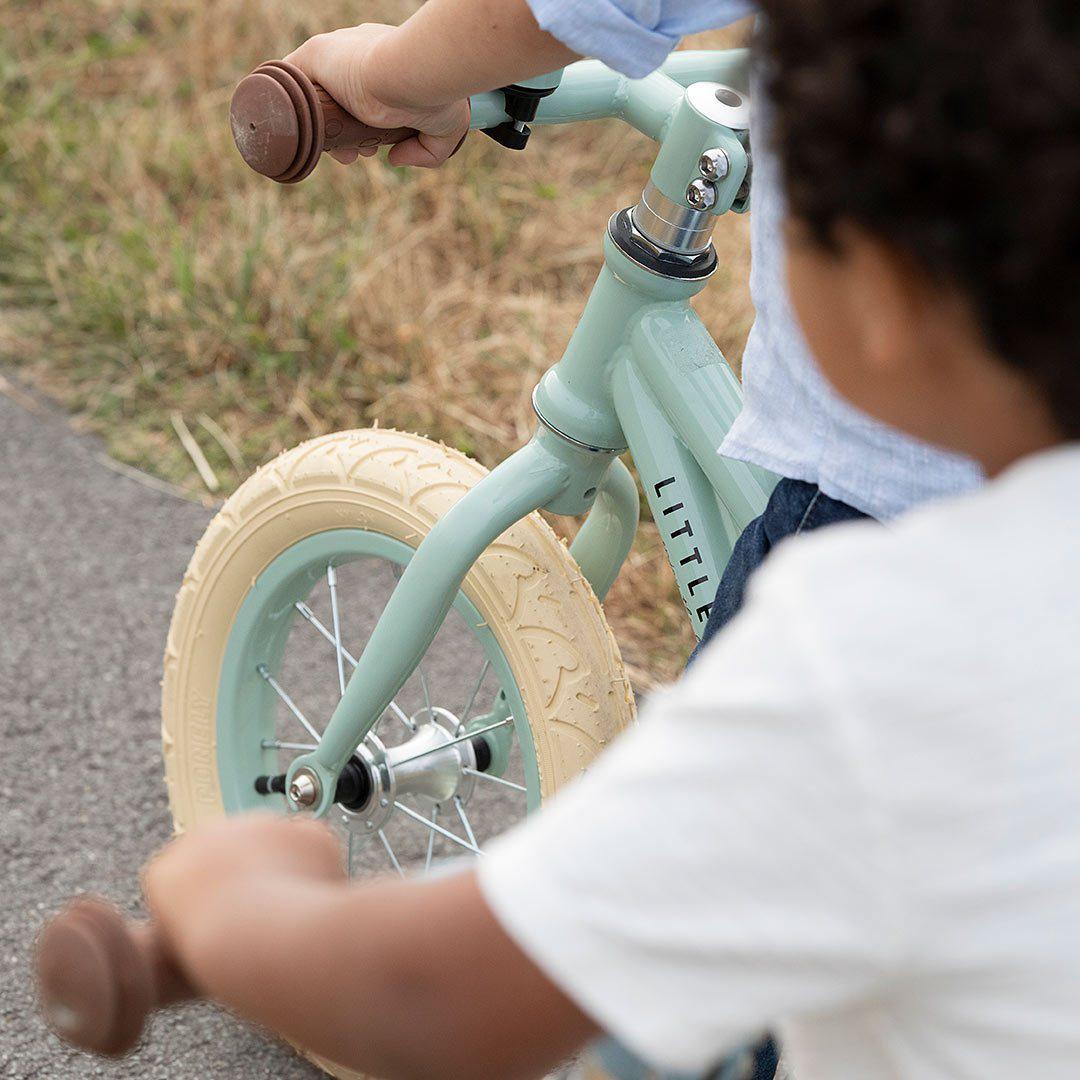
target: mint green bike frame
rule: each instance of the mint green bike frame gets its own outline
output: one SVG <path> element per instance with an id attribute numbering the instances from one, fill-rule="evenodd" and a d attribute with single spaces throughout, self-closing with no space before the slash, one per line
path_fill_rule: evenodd
<path id="1" fill-rule="evenodd" d="M 539 422 L 532 440 L 491 472 L 442 517 L 414 553 L 375 628 L 317 749 L 293 761 L 287 782 L 303 767 L 319 781 L 318 815 L 331 807 L 338 773 L 422 659 L 475 560 L 503 531 L 538 508 L 565 515 L 589 515 L 569 550 L 602 601 L 629 552 L 638 524 L 639 500 L 636 484 L 618 455 L 630 452 L 696 634 L 702 633 L 723 567 L 742 528 L 761 512 L 776 478 L 764 471 L 720 456 L 717 449 L 742 405 L 738 381 L 689 303 L 707 281 L 666 276 L 630 257 L 609 230 L 604 242 L 604 265 L 563 358 L 543 376 L 532 397 Z M 722 147 L 731 168 L 716 185 L 715 215 L 733 207 L 741 190 L 744 210 L 750 156 L 740 135 L 691 107 L 687 87 L 708 80 L 747 92 L 747 51 L 675 53 L 660 71 L 640 80 L 628 80 L 595 61 L 578 62 L 538 85 L 558 85 L 540 104 L 534 125 L 619 117 L 661 145 L 649 179 L 674 204 L 684 200 L 704 150 Z M 472 127 L 487 128 L 506 120 L 501 92 L 472 99 Z"/>

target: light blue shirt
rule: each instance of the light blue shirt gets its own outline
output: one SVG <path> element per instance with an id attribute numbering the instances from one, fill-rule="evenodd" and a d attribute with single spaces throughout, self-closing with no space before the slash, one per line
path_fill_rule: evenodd
<path id="1" fill-rule="evenodd" d="M 725 455 L 761 465 L 780 475 L 817 484 L 824 493 L 882 520 L 926 499 L 968 491 L 982 480 L 976 463 L 931 446 L 885 426 L 848 404 L 828 384 L 815 364 L 794 317 L 786 290 L 782 230 L 784 203 L 777 160 L 767 144 L 768 106 L 760 92 L 753 94 L 754 153 L 751 293 L 757 314 L 743 358 L 744 407 L 720 449 Z M 641 77 L 660 65 L 682 35 L 728 24 L 753 12 L 751 0 L 528 0 L 540 26 L 579 54 L 592 56 L 630 77 Z"/>

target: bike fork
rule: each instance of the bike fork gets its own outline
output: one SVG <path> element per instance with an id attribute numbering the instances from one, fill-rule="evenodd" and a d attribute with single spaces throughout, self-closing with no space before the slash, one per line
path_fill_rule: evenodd
<path id="1" fill-rule="evenodd" d="M 316 750 L 297 758 L 289 768 L 285 789 L 290 792 L 298 775 L 307 778 L 298 790 L 307 792 L 303 807 L 323 815 L 333 803 L 339 772 L 423 658 L 449 610 L 466 575 L 487 546 L 512 525 L 540 507 L 559 514 L 578 515 L 587 512 L 602 489 L 597 522 L 584 526 L 584 548 L 594 581 L 606 591 L 619 567 L 609 565 L 617 557 L 621 563 L 631 542 L 629 484 L 634 483 L 621 463 L 612 471 L 617 453 L 586 449 L 540 425 L 532 440 L 491 472 L 440 518 L 411 558 L 374 629 Z M 617 545 L 608 561 L 601 558 L 600 538 L 614 538 Z M 637 499 L 634 489 L 633 523 L 636 527 Z"/>

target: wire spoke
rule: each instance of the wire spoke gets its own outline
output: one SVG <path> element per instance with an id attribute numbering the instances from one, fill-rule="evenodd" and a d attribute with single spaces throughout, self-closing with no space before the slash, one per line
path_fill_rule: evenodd
<path id="1" fill-rule="evenodd" d="M 334 635 L 318 618 L 307 604 L 302 601 L 296 601 L 294 606 L 301 616 L 307 621 L 331 644 L 336 646 Z M 342 645 L 342 657 L 355 669 L 358 663 L 357 659 Z"/>
<path id="2" fill-rule="evenodd" d="M 464 809 L 463 803 L 459 795 L 454 795 L 453 800 L 458 816 L 465 830 L 467 836 L 471 844 L 479 850 L 479 845 Z"/>
<path id="3" fill-rule="evenodd" d="M 425 827 L 435 832 L 456 844 L 478 855 L 483 855 L 480 849 L 473 844 L 463 840 L 448 830 L 429 820 L 399 801 L 395 801 L 394 807 Z"/>
<path id="4" fill-rule="evenodd" d="M 306 603 L 298 601 L 293 605 L 300 615 L 326 640 L 337 648 L 337 643 L 332 633 L 318 618 Z M 405 712 L 397 705 L 396 701 L 390 701 L 388 708 L 405 726 L 408 730 L 415 732 L 416 728 Z M 358 666 L 358 661 L 342 644 L 341 649 L 341 655 L 348 664 L 354 669 Z"/>
<path id="5" fill-rule="evenodd" d="M 480 671 L 479 676 L 466 705 L 460 715 L 459 723 L 463 726 L 468 719 L 484 679 L 490 666 L 490 661 L 485 659 Z"/>
<path id="6" fill-rule="evenodd" d="M 353 875 L 354 839 L 354 833 L 349 828 L 347 840 L 347 857 L 346 862 L 347 878 L 351 880 Z"/>
<path id="7" fill-rule="evenodd" d="M 338 601 L 336 569 L 331 562 L 327 567 L 327 578 L 330 595 L 333 630 L 333 641 L 336 651 L 337 670 L 340 696 L 344 696 L 346 683 L 345 679 L 343 649 L 341 637 L 340 621 Z"/>
<path id="8" fill-rule="evenodd" d="M 433 830 L 429 832 L 425 863 L 425 873 L 430 871 L 435 843 L 437 834 Z M 432 823 L 436 823 L 438 814 L 438 804 L 432 807 L 431 819 Z"/>
<path id="9" fill-rule="evenodd" d="M 422 666 L 418 664 L 417 671 L 421 684 L 425 703 L 425 708 L 429 719 L 433 718 L 432 704 L 428 684 Z"/>
<path id="10" fill-rule="evenodd" d="M 265 663 L 257 666 L 257 673 L 264 679 L 293 715 L 318 744 L 321 740 L 321 736 L 271 674 Z"/>
<path id="11" fill-rule="evenodd" d="M 271 739 L 265 739 L 260 742 L 263 749 L 273 749 L 286 750 L 305 751 L 310 752 L 316 750 L 317 746 L 313 744 L 301 743 Z"/>
<path id="12" fill-rule="evenodd" d="M 526 792 L 527 788 L 524 786 L 494 775 L 467 767 L 464 767 L 462 771 L 469 775 L 487 780 L 521 792 Z"/>
<path id="13" fill-rule="evenodd" d="M 395 768 L 405 764 L 422 758 L 431 754 L 443 751 L 449 747 L 459 744 L 486 733 L 511 724 L 513 720 L 509 718 L 475 730 L 449 740 L 447 742 L 394 762 Z"/>
<path id="14" fill-rule="evenodd" d="M 405 877 L 405 873 L 400 864 L 384 831 L 380 828 L 378 835 L 394 868 L 401 877 Z"/>

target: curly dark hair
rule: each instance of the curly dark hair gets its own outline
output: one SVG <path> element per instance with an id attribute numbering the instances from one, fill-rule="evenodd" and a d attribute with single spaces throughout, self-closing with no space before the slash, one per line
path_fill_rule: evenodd
<path id="1" fill-rule="evenodd" d="M 776 142 L 783 164 L 790 208 L 818 243 L 835 248 L 837 224 L 844 221 L 861 226 L 908 256 L 935 281 L 966 298 L 991 348 L 1039 387 L 1067 439 L 1080 437 L 1080 0 L 762 0 L 767 20 L 758 40 L 776 110 Z"/>

